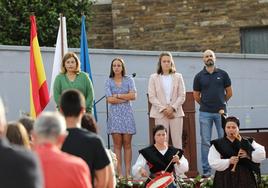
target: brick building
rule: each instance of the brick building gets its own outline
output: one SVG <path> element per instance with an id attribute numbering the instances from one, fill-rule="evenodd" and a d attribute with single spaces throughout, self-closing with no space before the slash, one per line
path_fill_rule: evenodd
<path id="1" fill-rule="evenodd" d="M 208 48 L 212 49 L 218 52 L 233 53 L 264 53 L 268 54 L 268 0 L 98 0 L 93 8 L 94 14 L 89 26 L 89 44 L 91 48 L 125 49 L 148 50 L 192 51 L 202 51 Z"/>

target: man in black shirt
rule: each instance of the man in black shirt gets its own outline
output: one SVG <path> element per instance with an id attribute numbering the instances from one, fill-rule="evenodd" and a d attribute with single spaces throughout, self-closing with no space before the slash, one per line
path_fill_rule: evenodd
<path id="1" fill-rule="evenodd" d="M 97 135 L 81 128 L 81 121 L 82 117 L 85 112 L 85 100 L 83 95 L 77 90 L 66 90 L 62 95 L 60 101 L 60 109 L 66 119 L 67 129 L 69 133 L 62 147 L 62 151 L 78 156 L 85 160 L 89 167 L 91 172 L 92 180 L 92 185 L 96 188 L 104 188 L 108 187 L 107 183 L 108 183 L 109 174 L 112 173 L 112 170 L 109 159 L 107 155 L 103 144 L 101 138 Z"/>
<path id="2" fill-rule="evenodd" d="M 195 76 L 193 86 L 193 94 L 195 101 L 200 104 L 199 115 L 200 130 L 201 140 L 201 153 L 203 172 L 203 176 L 207 177 L 211 175 L 211 169 L 208 162 L 208 155 L 212 133 L 213 122 L 214 122 L 218 133 L 218 137 L 223 137 L 224 132 L 223 131 L 221 123 L 221 114 L 226 113 L 226 102 L 231 98 L 232 94 L 231 81 L 228 74 L 223 70 L 216 68 L 215 64 L 216 58 L 214 52 L 210 50 L 206 50 L 203 55 L 203 59 L 205 66 L 199 73 Z"/>

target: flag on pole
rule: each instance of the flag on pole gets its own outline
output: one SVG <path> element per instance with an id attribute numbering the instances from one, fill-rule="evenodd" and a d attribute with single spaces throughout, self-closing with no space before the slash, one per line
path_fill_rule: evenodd
<path id="1" fill-rule="evenodd" d="M 60 72 L 61 66 L 61 62 L 64 55 L 64 54 L 68 52 L 67 38 L 66 19 L 64 16 L 63 18 L 61 14 L 59 19 L 60 21 L 60 23 L 57 38 L 56 47 L 54 57 L 52 75 L 51 79 L 50 92 L 50 98 L 53 94 L 53 89 L 54 81 L 56 77 Z"/>
<path id="2" fill-rule="evenodd" d="M 83 14 L 82 19 L 81 30 L 80 47 L 80 56 L 81 70 L 87 73 L 88 73 L 92 83 L 93 85 L 93 81 L 92 76 L 90 63 L 89 56 L 87 40 L 87 37 L 85 23 L 85 17 Z M 94 115 L 97 122 L 97 113 L 96 108 L 95 101 L 94 99 L 94 106 L 93 104 L 94 111 Z"/>
<path id="3" fill-rule="evenodd" d="M 46 77 L 44 68 L 40 49 L 37 36 L 37 32 L 35 16 L 30 16 L 31 25 L 30 46 L 30 116 L 34 118 L 36 118 L 44 109 L 48 103 L 49 101 L 49 97 L 48 86 L 46 81 Z"/>

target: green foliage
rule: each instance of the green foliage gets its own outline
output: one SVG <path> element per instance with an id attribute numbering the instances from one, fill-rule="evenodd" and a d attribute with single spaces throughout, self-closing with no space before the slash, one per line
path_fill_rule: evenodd
<path id="1" fill-rule="evenodd" d="M 29 17 L 33 11 L 35 13 L 37 23 L 39 46 L 55 46 L 59 24 L 59 13 L 63 13 L 66 18 L 67 27 L 68 47 L 78 48 L 80 45 L 81 14 L 83 13 L 87 16 L 86 18 L 88 21 L 91 14 L 92 6 L 92 0 L 63 0 L 65 1 L 57 0 L 0 0 L 0 44 L 5 45 L 22 45 L 29 46 L 30 34 L 30 22 Z"/>
<path id="2" fill-rule="evenodd" d="M 179 187 L 186 188 L 212 188 L 213 186 L 213 178 L 201 178 L 201 176 L 197 176 L 196 178 L 190 178 L 184 179 L 180 178 L 178 179 L 178 183 Z M 260 183 L 259 188 L 267 188 L 268 186 L 268 175 L 262 175 L 261 178 L 261 185 Z"/>
<path id="3" fill-rule="evenodd" d="M 178 185 L 179 187 L 188 188 L 209 188 L 213 186 L 213 179 L 211 178 L 202 178 L 200 175 L 194 178 L 186 178 L 188 179 L 179 178 L 177 179 Z"/>
<path id="4" fill-rule="evenodd" d="M 262 175 L 261 178 L 261 185 L 260 183 L 259 188 L 267 188 L 268 186 L 268 175 Z"/>
<path id="5" fill-rule="evenodd" d="M 183 188 L 212 188 L 213 186 L 213 178 L 203 178 L 200 176 L 198 176 L 194 178 L 189 178 L 183 179 L 185 178 L 179 178 L 177 179 L 177 183 L 178 187 Z M 117 176 L 117 186 L 115 187 L 122 188 L 128 188 L 137 187 L 144 188 L 145 186 L 141 181 L 137 186 L 137 184 L 135 185 L 130 181 L 124 179 L 119 181 Z M 259 186 L 259 188 L 267 188 L 268 186 L 268 175 L 262 175 L 261 178 L 261 183 Z"/>
<path id="6" fill-rule="evenodd" d="M 134 187 L 145 188 L 145 183 L 143 182 L 137 182 L 133 183 L 132 181 L 124 180 L 120 181 L 117 181 L 117 183 L 116 188 L 132 188 Z"/>

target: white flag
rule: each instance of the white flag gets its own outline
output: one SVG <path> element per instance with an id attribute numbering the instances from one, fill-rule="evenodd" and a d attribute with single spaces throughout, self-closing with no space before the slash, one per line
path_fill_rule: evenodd
<path id="1" fill-rule="evenodd" d="M 61 24 L 61 20 L 59 17 L 60 22 L 57 39 L 55 52 L 54 57 L 53 67 L 51 80 L 50 91 L 50 98 L 53 94 L 53 89 L 54 81 L 56 77 L 60 72 L 62 58 L 64 54 L 68 52 L 67 37 L 66 22 L 66 18 L 64 17 L 62 17 L 62 22 Z"/>

